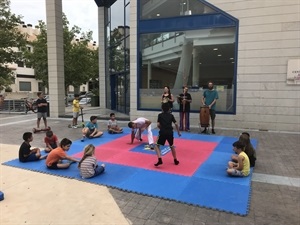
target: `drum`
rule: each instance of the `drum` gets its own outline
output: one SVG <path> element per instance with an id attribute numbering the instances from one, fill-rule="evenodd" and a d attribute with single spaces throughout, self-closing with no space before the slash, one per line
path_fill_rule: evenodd
<path id="1" fill-rule="evenodd" d="M 210 116 L 209 107 L 207 106 L 202 106 L 204 107 L 200 107 L 200 123 L 201 127 L 209 127 L 209 120 Z"/>

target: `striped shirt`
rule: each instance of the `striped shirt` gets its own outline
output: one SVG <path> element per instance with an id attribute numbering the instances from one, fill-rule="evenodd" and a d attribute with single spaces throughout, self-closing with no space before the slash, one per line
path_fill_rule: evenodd
<path id="1" fill-rule="evenodd" d="M 80 173 L 81 177 L 85 178 L 89 178 L 93 176 L 95 173 L 95 169 L 97 165 L 97 161 L 96 157 L 92 156 L 87 156 L 82 162 L 80 166 Z"/>

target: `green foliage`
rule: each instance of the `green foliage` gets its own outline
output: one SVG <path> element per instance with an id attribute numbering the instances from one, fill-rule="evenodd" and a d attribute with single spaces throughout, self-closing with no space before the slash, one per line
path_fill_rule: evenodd
<path id="1" fill-rule="evenodd" d="M 16 15 L 11 12 L 10 7 L 10 0 L 0 0 L 0 90 L 2 90 L 9 86 L 10 84 L 14 83 L 14 79 L 12 70 L 8 68 L 7 64 L 10 64 L 22 60 L 22 54 L 21 50 L 25 47 L 26 43 L 25 36 L 18 31 L 17 27 L 21 22 L 21 17 Z"/>
<path id="2" fill-rule="evenodd" d="M 63 27 L 64 49 L 64 62 L 65 84 L 66 90 L 69 85 L 73 85 L 75 89 L 76 88 L 94 78 L 98 73 L 98 50 L 93 50 L 87 47 L 88 42 L 90 42 L 92 38 L 92 31 L 86 32 L 81 32 L 81 29 L 77 26 L 69 27 L 69 22 L 64 14 L 63 16 Z M 47 51 L 47 30 L 46 25 L 43 21 L 39 21 L 40 34 L 37 36 L 37 40 L 32 43 L 33 48 L 33 52 L 26 51 L 25 56 L 27 60 L 27 64 L 32 65 L 35 71 L 36 78 L 43 81 L 44 86 L 48 86 L 48 74 Z M 81 37 L 80 41 L 73 41 L 80 35 Z"/>

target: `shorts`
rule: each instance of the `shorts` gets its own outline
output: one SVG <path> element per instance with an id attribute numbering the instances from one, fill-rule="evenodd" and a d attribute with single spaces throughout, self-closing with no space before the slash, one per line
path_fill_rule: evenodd
<path id="1" fill-rule="evenodd" d="M 30 162 L 39 160 L 39 156 L 38 158 L 35 153 L 34 154 L 30 154 L 24 161 L 25 162 Z"/>
<path id="2" fill-rule="evenodd" d="M 58 147 L 56 143 L 52 143 L 48 144 L 50 145 L 52 149 L 54 149 Z"/>
<path id="3" fill-rule="evenodd" d="M 96 130 L 94 129 L 90 130 L 88 130 L 86 134 L 86 137 L 89 138 L 90 138 L 90 135 Z"/>
<path id="4" fill-rule="evenodd" d="M 174 143 L 174 138 L 173 134 L 169 134 L 165 135 L 166 134 L 161 135 L 161 134 L 158 136 L 157 145 L 160 145 L 164 146 L 165 142 L 168 141 L 170 147 L 172 147 Z"/>
<path id="5" fill-rule="evenodd" d="M 43 117 L 43 119 L 46 119 L 47 115 L 47 112 L 37 112 L 37 118 L 40 119 Z"/>
<path id="6" fill-rule="evenodd" d="M 50 169 L 59 169 L 57 165 L 57 163 L 54 163 L 50 166 L 47 165 L 47 168 Z"/>
<path id="7" fill-rule="evenodd" d="M 209 112 L 210 110 L 210 114 L 211 120 L 215 120 L 216 114 L 214 109 L 210 109 Z"/>
<path id="8" fill-rule="evenodd" d="M 245 177 L 245 176 L 242 172 L 242 171 L 234 169 L 233 168 L 233 173 L 229 174 L 232 176 L 237 177 Z"/>
<path id="9" fill-rule="evenodd" d="M 78 118 L 79 116 L 79 112 L 73 112 L 73 118 Z"/>

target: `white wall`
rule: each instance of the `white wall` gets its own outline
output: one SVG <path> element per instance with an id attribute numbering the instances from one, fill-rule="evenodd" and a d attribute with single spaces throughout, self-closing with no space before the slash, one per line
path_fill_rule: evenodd
<path id="1" fill-rule="evenodd" d="M 300 59 L 300 4 L 299 0 L 209 0 L 208 2 L 231 15 L 239 19 L 238 73 L 237 76 L 237 111 L 236 115 L 217 115 L 216 122 L 216 127 L 234 128 L 300 132 L 300 86 L 286 85 L 287 63 L 289 59 Z M 148 117 L 156 122 L 157 113 L 140 111 L 136 111 L 137 106 L 136 85 L 136 1 L 131 0 L 131 7 L 130 39 L 131 43 L 131 101 L 131 109 L 130 114 L 131 118 L 143 115 Z M 191 115 L 191 124 L 195 126 L 199 125 L 199 115 L 195 113 Z"/>

